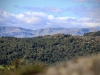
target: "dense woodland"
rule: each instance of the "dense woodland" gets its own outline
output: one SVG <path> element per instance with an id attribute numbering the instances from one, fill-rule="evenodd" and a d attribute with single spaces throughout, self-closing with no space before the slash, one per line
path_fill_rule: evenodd
<path id="1" fill-rule="evenodd" d="M 55 34 L 57 35 L 52 35 L 42 36 L 30 38 L 23 38 L 7 37 L 0 37 L 0 62 L 1 66 L 3 64 L 10 64 L 11 61 L 16 58 L 20 58 L 23 62 L 24 60 L 24 64 L 32 64 L 36 62 L 42 62 L 47 64 L 51 64 L 58 63 L 60 62 L 69 60 L 79 56 L 85 56 L 94 54 L 98 54 L 100 51 L 100 38 L 98 37 L 95 38 L 94 36 L 88 37 L 87 33 L 86 35 L 85 33 L 84 36 L 75 36 L 60 34 Z M 100 35 L 100 32 L 99 33 Z"/>

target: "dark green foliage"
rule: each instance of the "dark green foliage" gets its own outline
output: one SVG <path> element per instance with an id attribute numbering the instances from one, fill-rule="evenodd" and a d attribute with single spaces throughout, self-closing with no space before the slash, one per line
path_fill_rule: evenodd
<path id="1" fill-rule="evenodd" d="M 6 65 L 7 64 L 7 60 L 5 59 L 0 59 L 0 65 L 3 65 L 1 64 Z"/>
<path id="2" fill-rule="evenodd" d="M 10 60 L 11 61 L 18 57 L 26 61 L 23 62 L 26 64 L 34 64 L 36 62 L 40 62 L 48 64 L 52 64 L 58 62 L 64 61 L 67 60 L 80 56 L 84 56 L 94 54 L 98 54 L 96 53 L 100 52 L 100 38 L 93 38 L 81 37 L 68 35 L 60 34 L 56 34 L 58 35 L 47 36 L 43 36 L 31 38 L 22 38 L 6 37 L 1 37 L 0 40 L 0 52 L 1 52 L 0 56 L 0 60 L 6 60 L 8 64 L 10 64 Z M 5 64 L 7 63 L 2 63 Z"/>

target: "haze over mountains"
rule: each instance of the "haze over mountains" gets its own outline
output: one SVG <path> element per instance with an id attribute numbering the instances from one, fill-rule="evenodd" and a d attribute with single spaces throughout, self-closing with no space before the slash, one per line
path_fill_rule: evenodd
<path id="1" fill-rule="evenodd" d="M 3 36 L 7 36 L 16 37 L 20 38 L 21 36 L 21 38 L 30 37 L 42 36 L 47 35 L 62 34 L 65 34 L 78 35 L 80 36 L 84 34 L 85 33 L 91 32 L 100 31 L 100 27 L 88 28 L 68 28 L 70 29 L 63 28 L 52 28 L 40 29 L 36 30 L 26 29 L 18 27 L 14 27 L 10 26 L 6 27 L 4 26 L 0 26 L 0 37 Z"/>

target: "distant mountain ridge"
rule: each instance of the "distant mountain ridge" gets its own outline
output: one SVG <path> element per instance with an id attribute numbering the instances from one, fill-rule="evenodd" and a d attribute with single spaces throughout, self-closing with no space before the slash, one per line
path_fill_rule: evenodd
<path id="1" fill-rule="evenodd" d="M 4 26 L 0 26 L 0 37 L 3 36 L 8 36 L 21 38 L 19 37 L 23 38 L 30 37 L 42 36 L 47 35 L 62 34 L 65 34 L 78 35 L 80 36 L 84 34 L 84 33 L 93 32 L 100 31 L 100 27 L 88 28 L 68 28 L 70 29 L 62 28 L 51 28 L 41 29 L 35 30 L 27 29 L 19 27 L 15 27 L 9 26 L 8 27 Z"/>
<path id="2" fill-rule="evenodd" d="M 2 27 L 4 26 L 0 27 L 0 36 L 5 36 L 18 37 L 33 37 L 35 35 L 32 33 L 33 31 L 29 29 L 26 29 L 18 27 L 10 27 L 12 26 L 8 27 Z"/>

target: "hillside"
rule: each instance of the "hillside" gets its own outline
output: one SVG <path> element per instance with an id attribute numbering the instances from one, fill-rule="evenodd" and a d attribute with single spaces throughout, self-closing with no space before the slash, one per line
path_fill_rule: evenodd
<path id="1" fill-rule="evenodd" d="M 14 27 L 10 26 L 11 27 L 5 27 L 1 26 L 0 29 L 0 36 L 5 36 L 16 37 L 20 37 L 18 38 L 23 37 L 34 37 L 33 31 L 29 29 L 26 29 L 18 27 Z"/>
<path id="2" fill-rule="evenodd" d="M 30 37 L 34 37 L 41 36 L 49 35 L 60 34 L 64 34 L 77 35 L 81 36 L 85 33 L 99 31 L 100 29 L 100 27 L 90 28 L 68 28 L 70 29 L 62 28 L 50 28 L 42 29 L 34 30 L 26 29 L 18 27 L 10 27 L 12 26 L 8 27 L 10 26 L 6 27 L 0 26 L 0 36 L 6 36 L 4 37 L 8 36 L 13 37 L 24 38 L 28 37 L 26 38 Z"/>
<path id="3" fill-rule="evenodd" d="M 46 36 L 43 36 L 31 38 L 22 38 L 6 37 L 1 37 L 0 40 L 0 64 L 9 64 L 10 62 L 11 61 L 16 58 L 20 58 L 24 60 L 25 64 L 29 64 L 37 62 L 42 62 L 48 64 L 52 64 L 61 62 L 66 60 L 66 61 L 74 58 L 80 56 L 85 56 L 94 54 L 98 54 L 100 51 L 100 38 L 89 38 L 82 36 L 84 37 L 75 36 L 60 34 L 55 34 L 57 35 L 48 36 L 50 35 Z"/>
<path id="4" fill-rule="evenodd" d="M 100 31 L 96 31 L 98 32 L 93 32 L 85 33 L 84 36 L 90 36 L 99 37 L 100 35 Z"/>
<path id="5" fill-rule="evenodd" d="M 45 73 L 45 74 L 42 75 L 100 75 L 100 70 L 99 72 L 100 66 L 100 53 L 99 55 L 91 56 L 92 57 L 88 57 L 84 58 L 86 57 L 82 57 L 66 62 L 65 62 L 61 64 L 56 66 L 50 67 L 48 69 Z"/>
<path id="6" fill-rule="evenodd" d="M 99 72 L 100 68 L 100 54 L 97 54 L 99 55 L 95 55 L 90 57 L 81 57 L 74 59 L 70 61 L 65 62 L 55 65 L 57 66 L 52 66 L 46 67 L 45 65 L 41 64 L 36 64 L 29 66 L 26 67 L 21 65 L 21 67 L 17 68 L 17 70 L 14 69 L 16 68 L 10 69 L 12 70 L 7 70 L 7 66 L 0 66 L 0 75 L 100 75 L 100 70 Z"/>

